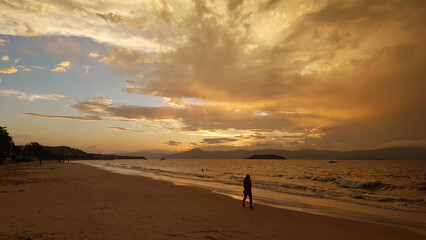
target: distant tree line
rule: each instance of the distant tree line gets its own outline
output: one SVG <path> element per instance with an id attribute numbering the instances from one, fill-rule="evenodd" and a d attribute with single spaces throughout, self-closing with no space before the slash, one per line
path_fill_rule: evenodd
<path id="1" fill-rule="evenodd" d="M 68 147 L 64 146 L 58 147 L 50 147 L 41 145 L 36 142 L 31 142 L 26 144 L 22 146 L 18 146 L 14 143 L 12 138 L 9 134 L 6 127 L 0 126 L 0 164 L 26 162 L 44 160 L 55 160 L 59 161 L 64 160 L 89 159 L 145 159 L 141 156 L 127 156 L 99 154 L 93 154 L 87 153 L 81 150 Z"/>
<path id="2" fill-rule="evenodd" d="M 17 162 L 21 162 L 36 161 L 42 159 L 44 160 L 55 159 L 56 156 L 49 151 L 43 146 L 36 142 L 30 142 L 23 146 L 18 146 L 14 143 L 12 138 L 9 134 L 6 127 L 0 126 L 0 164 L 10 163 Z"/>

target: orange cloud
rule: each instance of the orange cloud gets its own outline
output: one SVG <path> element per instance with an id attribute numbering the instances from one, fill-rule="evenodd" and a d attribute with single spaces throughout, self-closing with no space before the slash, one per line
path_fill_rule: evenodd
<path id="1" fill-rule="evenodd" d="M 97 53 L 95 52 L 90 52 L 89 55 L 91 57 L 97 58 L 101 56 Z"/>
<path id="2" fill-rule="evenodd" d="M 25 34 L 28 36 L 35 36 L 37 35 L 35 31 L 34 30 L 30 25 L 26 24 L 25 27 L 26 25 L 26 29 Z"/>
<path id="3" fill-rule="evenodd" d="M 13 66 L 8 68 L 2 69 L 0 69 L 0 73 L 8 74 L 12 74 L 17 72 L 19 70 Z"/>
<path id="4" fill-rule="evenodd" d="M 56 98 L 66 98 L 66 96 L 61 94 L 53 93 L 50 95 Z"/>
<path id="5" fill-rule="evenodd" d="M 186 104 L 187 106 L 187 102 L 182 99 L 178 98 L 169 98 L 165 97 L 164 99 L 169 105 L 177 107 L 185 107 Z"/>
<path id="6" fill-rule="evenodd" d="M 56 65 L 51 71 L 54 72 L 65 72 L 70 68 L 71 64 L 71 62 L 69 61 L 62 61 L 62 62 Z"/>
<path id="7" fill-rule="evenodd" d="M 324 125 L 321 131 L 311 135 L 311 143 L 321 140 L 324 146 L 344 141 L 362 148 L 376 146 L 382 142 L 406 138 L 419 139 L 426 134 L 424 125 L 418 123 L 425 121 L 425 94 L 420 89 L 425 89 L 424 75 L 425 49 L 426 37 L 418 34 L 421 26 L 414 23 L 425 22 L 425 11 L 412 4 L 395 1 L 399 8 L 388 8 L 388 3 L 372 2 L 368 4 L 361 2 L 333 2 L 315 5 L 309 8 L 304 8 L 296 14 L 287 11 L 293 3 L 283 4 L 277 0 L 258 7 L 261 11 L 248 15 L 244 20 L 246 28 L 237 28 L 231 17 L 227 22 L 221 21 L 222 15 L 215 15 L 218 11 L 214 5 L 206 5 L 201 2 L 195 4 L 196 10 L 190 17 L 198 25 L 185 32 L 185 41 L 177 42 L 174 51 L 159 54 L 152 62 L 126 62 L 123 55 L 112 53 L 110 64 L 118 69 L 135 75 L 141 69 L 149 69 L 142 72 L 146 80 L 143 84 L 136 82 L 127 86 L 122 90 L 132 93 L 150 94 L 172 99 L 190 97 L 218 102 L 228 107 L 230 103 L 243 106 L 256 105 L 257 111 L 271 113 L 274 117 L 286 112 L 301 113 L 303 125 L 313 127 Z M 243 2 L 236 1 L 228 5 L 229 10 L 243 17 L 247 10 Z M 280 16 L 263 20 L 271 11 L 289 14 L 291 18 Z M 144 58 L 144 54 L 135 53 L 132 59 Z M 292 124 L 284 123 L 285 127 L 297 131 Z M 252 117 L 246 117 L 245 121 L 251 121 Z M 410 128 L 402 122 L 410 122 Z M 275 125 L 271 123 L 271 129 L 275 129 Z M 384 36 L 399 36 L 390 38 Z"/>

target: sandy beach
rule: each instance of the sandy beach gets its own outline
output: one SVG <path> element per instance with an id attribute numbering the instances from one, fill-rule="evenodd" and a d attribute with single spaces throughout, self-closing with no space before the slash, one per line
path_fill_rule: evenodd
<path id="1" fill-rule="evenodd" d="M 52 162 L 47 162 L 40 166 L 34 163 L 0 166 L 0 239 L 211 239 L 364 239 L 425 239 L 423 235 L 404 228 L 322 216 L 270 207 L 257 204 L 254 196 L 254 210 L 242 207 L 240 201 L 202 189 L 186 186 L 178 186 L 168 182 L 158 181 L 142 177 L 116 174 L 81 164 L 75 163 L 68 164 Z"/>

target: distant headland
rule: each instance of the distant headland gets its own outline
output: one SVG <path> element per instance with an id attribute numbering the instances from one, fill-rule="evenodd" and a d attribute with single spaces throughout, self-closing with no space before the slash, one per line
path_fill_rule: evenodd
<path id="1" fill-rule="evenodd" d="M 244 159 L 286 159 L 286 158 L 281 156 L 270 154 L 266 154 L 262 155 L 253 155 L 246 158 Z"/>

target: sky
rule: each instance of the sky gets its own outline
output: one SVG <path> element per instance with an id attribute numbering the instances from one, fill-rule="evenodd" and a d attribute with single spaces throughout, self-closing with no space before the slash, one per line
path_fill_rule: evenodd
<path id="1" fill-rule="evenodd" d="M 278 148 L 291 150 L 307 148 L 337 150 L 369 149 L 398 146 L 426 147 L 426 1 L 420 0 L 326 0 L 263 0 L 259 1 L 239 0 L 121 0 L 72 0 L 0 0 L 0 126 L 6 126 L 15 143 L 22 144 L 35 141 L 48 146 L 70 146 L 90 152 L 110 153 L 149 150 L 181 151 L 196 148 L 215 150 Z"/>

